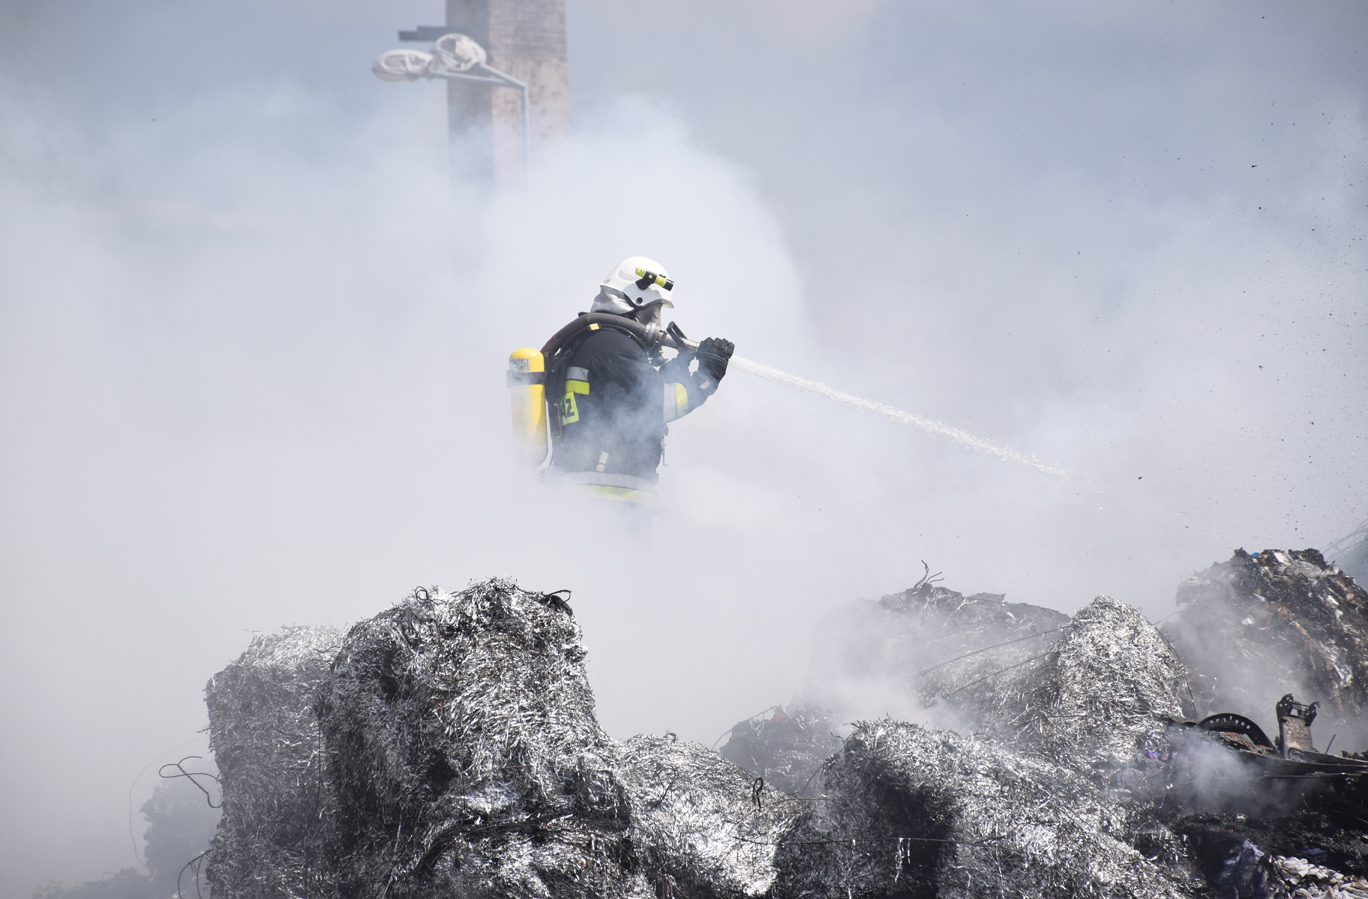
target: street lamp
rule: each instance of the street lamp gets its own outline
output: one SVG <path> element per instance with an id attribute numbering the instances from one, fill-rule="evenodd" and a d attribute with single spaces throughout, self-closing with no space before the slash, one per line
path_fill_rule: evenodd
<path id="1" fill-rule="evenodd" d="M 392 50 L 381 55 L 372 66 L 372 72 L 379 79 L 388 83 L 408 83 L 422 78 L 477 82 L 499 87 L 516 88 L 520 93 L 524 173 L 528 172 L 529 158 L 529 112 L 528 89 L 526 83 L 488 65 L 486 51 L 475 40 L 463 34 L 449 33 L 438 38 L 431 48 L 431 53 L 415 50 L 402 49 Z"/>

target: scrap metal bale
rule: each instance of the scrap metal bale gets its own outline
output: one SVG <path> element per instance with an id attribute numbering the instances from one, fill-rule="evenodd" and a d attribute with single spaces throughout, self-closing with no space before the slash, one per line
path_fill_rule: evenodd
<path id="1" fill-rule="evenodd" d="M 318 690 L 328 680 L 330 664 L 342 637 L 330 628 L 289 627 L 271 636 L 255 636 L 242 656 L 215 675 L 206 688 L 210 736 L 222 787 L 222 817 L 210 850 L 207 878 L 217 899 L 328 899 L 337 893 L 324 849 L 331 841 L 334 804 L 322 756 L 322 740 L 315 712 Z"/>
<path id="2" fill-rule="evenodd" d="M 1019 739 L 1047 758 L 1069 758 L 1083 772 L 1111 771 L 1132 761 L 1140 749 L 1162 745 L 1167 723 L 1184 716 L 1189 673 L 1166 638 L 1134 608 L 1102 595 L 1077 613 L 1037 667 L 1024 672 L 1020 679 L 1021 710 L 1005 723 L 1019 732 Z"/>
<path id="3" fill-rule="evenodd" d="M 1045 760 L 1019 755 L 997 745 L 948 732 L 887 720 L 861 724 L 828 766 L 826 798 L 780 851 L 777 895 L 871 897 L 895 895 L 913 897 L 1033 896 L 1038 897 L 1183 897 L 1200 894 L 1200 883 L 1186 858 L 1174 864 L 1153 860 L 1131 846 L 1128 817 L 1109 793 Z"/>
<path id="4" fill-rule="evenodd" d="M 638 737 L 621 746 L 597 725 L 578 627 L 565 601 L 492 579 L 456 594 L 420 589 L 397 606 L 354 627 L 346 636 L 296 629 L 259 640 L 211 683 L 210 702 L 229 806 L 215 857 L 215 887 L 232 896 L 367 897 L 636 897 L 685 894 L 693 899 L 739 899 L 767 894 L 775 880 L 774 849 L 804 811 L 709 749 L 663 737 Z"/>
<path id="5" fill-rule="evenodd" d="M 653 882 L 670 887 L 689 897 L 754 897 L 768 895 L 777 875 L 776 850 L 806 811 L 805 805 L 772 788 L 704 746 L 671 737 L 637 736 L 622 745 L 617 771 L 631 802 L 634 840 Z"/>
<path id="6" fill-rule="evenodd" d="M 340 651 L 319 708 L 338 805 L 337 839 L 331 853 L 344 897 L 607 897 L 648 895 L 652 889 L 635 867 L 626 795 L 613 768 L 617 747 L 597 725 L 578 626 L 565 602 L 495 578 L 454 594 L 423 590 L 390 610 L 351 628 Z"/>
<path id="7" fill-rule="evenodd" d="M 1019 745 L 1020 750 L 1069 761 L 1086 775 L 1129 763 L 1141 748 L 1162 744 L 1166 721 L 1182 716 L 1191 703 L 1184 703 L 1189 690 L 1187 669 L 1162 634 L 1133 607 L 1101 595 L 1070 618 L 1057 613 L 1049 633 L 1040 633 L 1038 640 L 1023 639 L 940 666 L 920 690 L 930 703 L 948 704 L 966 719 L 976 733 Z"/>

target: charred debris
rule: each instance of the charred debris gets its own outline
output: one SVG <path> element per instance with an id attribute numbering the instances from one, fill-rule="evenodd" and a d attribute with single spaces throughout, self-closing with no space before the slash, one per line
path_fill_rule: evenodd
<path id="1" fill-rule="evenodd" d="M 238 899 L 427 899 L 431 897 L 868 897 L 1073 896 L 1368 897 L 1368 760 L 1360 756 L 1368 660 L 1368 594 L 1313 550 L 1236 554 L 1181 585 L 1178 612 L 1160 630 L 1126 604 L 1100 596 L 1071 616 L 985 594 L 964 596 L 927 577 L 908 591 L 839 608 L 822 632 L 832 635 L 811 686 L 793 700 L 735 725 L 718 752 L 667 734 L 614 741 L 598 726 L 578 626 L 566 598 L 491 579 L 455 593 L 425 588 L 345 634 L 297 628 L 257 640 L 209 684 L 210 730 L 222 782 L 224 814 L 208 860 L 213 895 Z M 871 713 L 859 703 L 871 694 L 897 714 Z"/>

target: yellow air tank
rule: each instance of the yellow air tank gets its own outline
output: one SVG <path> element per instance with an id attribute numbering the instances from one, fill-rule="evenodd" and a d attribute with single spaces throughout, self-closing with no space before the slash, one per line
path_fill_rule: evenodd
<path id="1" fill-rule="evenodd" d="M 535 348 L 521 348 L 510 354 L 507 376 L 507 384 L 510 390 L 513 434 L 519 455 L 531 466 L 544 462 L 547 450 L 547 411 L 545 399 L 545 375 L 543 354 Z"/>

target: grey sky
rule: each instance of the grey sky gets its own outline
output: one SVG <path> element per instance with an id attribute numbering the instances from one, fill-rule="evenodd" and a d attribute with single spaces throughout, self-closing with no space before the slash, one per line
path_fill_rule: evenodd
<path id="1" fill-rule="evenodd" d="M 925 559 L 955 587 L 1073 610 L 1105 591 L 1157 618 L 1169 614 L 1176 582 L 1233 549 L 1326 544 L 1368 515 L 1368 117 L 1368 9 L 1361 4 L 897 4 L 568 2 L 575 137 L 540 166 L 528 192 L 448 217 L 439 87 L 380 85 L 368 70 L 399 29 L 439 22 L 440 4 L 8 2 L 0 10 L 0 591 L 7 614 L 1 659 L 4 895 L 128 866 L 126 794 L 138 771 L 203 726 L 201 686 L 258 631 L 290 623 L 349 624 L 423 584 L 508 574 L 537 589 L 574 588 L 605 726 L 616 736 L 668 728 L 707 743 L 734 721 L 797 692 L 813 623 L 834 603 L 909 587 Z M 585 307 L 597 281 L 621 256 L 659 257 L 679 282 L 678 320 L 691 336 L 731 336 L 741 354 L 959 426 L 1073 469 L 1089 486 L 1064 486 L 908 430 L 735 374 L 705 408 L 672 430 L 661 482 L 674 513 L 657 531 L 657 558 L 630 559 L 591 527 L 567 529 L 507 460 L 503 360 Z"/>

